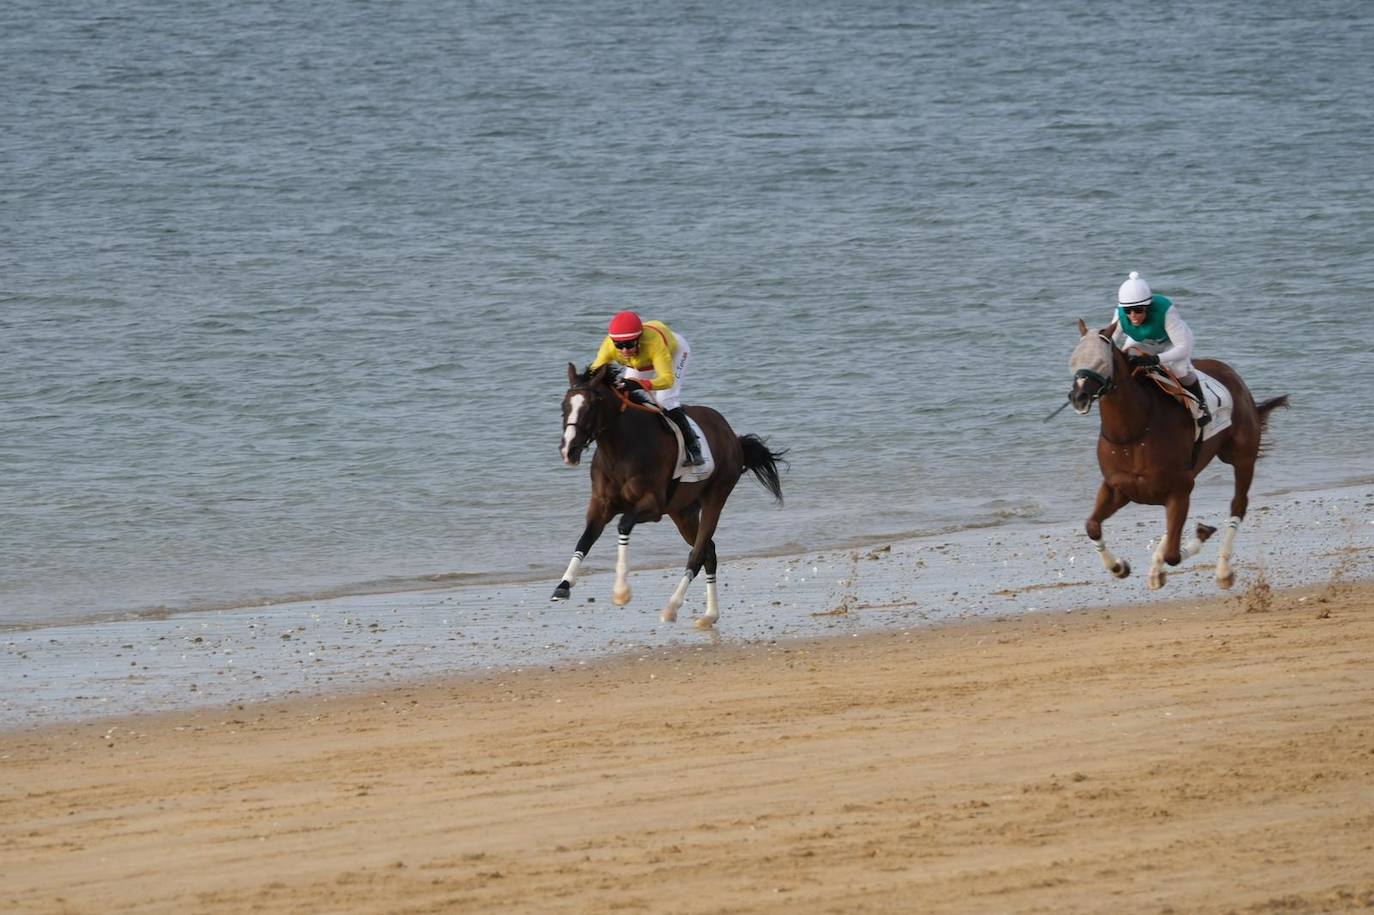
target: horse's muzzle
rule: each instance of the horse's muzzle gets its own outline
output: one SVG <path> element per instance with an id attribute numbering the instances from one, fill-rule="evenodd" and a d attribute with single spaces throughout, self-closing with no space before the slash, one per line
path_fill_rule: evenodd
<path id="1" fill-rule="evenodd" d="M 1082 415 L 1088 414 L 1095 399 L 1095 395 L 1086 391 L 1084 379 L 1078 379 L 1073 386 L 1068 394 L 1069 403 L 1077 414 Z"/>

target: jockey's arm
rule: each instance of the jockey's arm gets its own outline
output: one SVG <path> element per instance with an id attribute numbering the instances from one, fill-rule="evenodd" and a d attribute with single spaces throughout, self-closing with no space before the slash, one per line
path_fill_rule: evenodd
<path id="1" fill-rule="evenodd" d="M 644 339 L 649 341 L 648 346 L 655 376 L 652 380 L 645 379 L 645 382 L 651 384 L 651 390 L 665 390 L 670 388 L 676 383 L 672 354 L 667 344 L 658 336 L 651 338 L 646 334 Z"/>
<path id="2" fill-rule="evenodd" d="M 1160 361 L 1164 363 L 1182 363 L 1190 361 L 1194 342 L 1194 337 L 1188 325 L 1178 314 L 1176 306 L 1170 309 L 1165 319 L 1165 329 L 1171 344 L 1168 348 L 1158 354 Z"/>

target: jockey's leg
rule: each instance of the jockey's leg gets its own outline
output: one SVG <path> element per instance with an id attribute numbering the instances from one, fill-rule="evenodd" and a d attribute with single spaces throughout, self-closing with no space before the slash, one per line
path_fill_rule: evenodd
<path id="1" fill-rule="evenodd" d="M 698 466 L 705 463 L 702 454 L 699 440 L 688 420 L 684 410 L 680 405 L 666 411 L 667 416 L 676 424 L 682 433 L 687 454 L 685 464 L 689 466 Z"/>
<path id="2" fill-rule="evenodd" d="M 1212 418 L 1206 398 L 1200 384 L 1200 380 L 1195 373 L 1190 372 L 1185 376 L 1180 376 L 1180 382 L 1188 392 L 1196 398 L 1200 406 L 1200 415 L 1198 421 L 1200 427 L 1210 422 Z"/>
<path id="3" fill-rule="evenodd" d="M 685 463 L 689 466 L 698 466 L 704 464 L 700 442 L 689 422 L 680 402 L 681 385 L 690 360 L 690 347 L 685 338 L 677 334 L 678 349 L 674 357 L 674 384 L 667 389 L 655 391 L 654 395 L 658 404 L 669 418 L 676 424 L 682 433 L 687 454 Z"/>

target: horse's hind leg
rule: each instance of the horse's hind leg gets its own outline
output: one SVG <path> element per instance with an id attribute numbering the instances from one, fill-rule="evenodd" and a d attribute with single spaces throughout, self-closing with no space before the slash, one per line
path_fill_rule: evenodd
<path id="1" fill-rule="evenodd" d="M 1226 523 L 1219 551 L 1215 575 L 1218 586 L 1223 589 L 1229 589 L 1234 585 L 1235 577 L 1231 564 L 1236 534 L 1248 507 L 1248 490 L 1253 479 L 1254 459 L 1246 461 L 1238 461 L 1233 465 L 1235 473 L 1235 485 L 1231 508 L 1231 516 Z"/>
<path id="2" fill-rule="evenodd" d="M 715 545 L 712 539 L 723 505 L 711 503 L 703 505 L 698 516 L 694 512 L 691 518 L 675 519 L 684 538 L 693 544 L 684 574 L 661 614 L 663 622 L 675 622 L 678 609 L 682 606 L 688 586 L 705 564 L 707 571 L 707 611 L 696 623 L 697 628 L 710 629 L 719 618 L 715 579 L 716 565 Z"/>
<path id="3" fill-rule="evenodd" d="M 713 625 L 719 618 L 716 571 L 717 571 L 717 557 L 713 539 L 707 542 L 704 562 L 707 604 L 706 615 L 697 624 L 699 628 L 707 628 Z"/>
<path id="4" fill-rule="evenodd" d="M 1208 525 L 1198 524 L 1193 537 L 1179 547 L 1179 562 L 1189 559 L 1198 554 L 1207 540 L 1216 532 L 1216 528 Z M 1163 585 L 1165 576 L 1163 565 L 1166 561 L 1166 550 L 1169 538 L 1167 529 L 1165 533 L 1161 538 L 1152 557 L 1151 579 L 1160 581 L 1158 585 L 1151 584 L 1151 587 L 1158 587 Z"/>
<path id="5" fill-rule="evenodd" d="M 1126 578 L 1131 572 L 1129 562 L 1117 558 L 1108 550 L 1102 536 L 1102 523 L 1130 501 L 1104 482 L 1099 488 L 1093 512 L 1085 523 L 1085 530 L 1106 569 L 1119 578 Z"/>
<path id="6" fill-rule="evenodd" d="M 700 505 L 694 504 L 681 512 L 670 515 L 681 535 L 688 544 L 694 546 L 699 529 Z M 689 572 L 680 580 L 667 604 L 661 612 L 661 621 L 665 623 L 675 622 L 677 618 L 677 611 L 682 605 L 685 599 L 685 593 L 692 576 Z"/>
<path id="7" fill-rule="evenodd" d="M 612 602 L 617 606 L 625 606 L 631 600 L 631 589 L 628 583 L 628 547 L 630 536 L 636 521 L 636 511 L 628 510 L 622 514 L 618 527 L 618 546 L 614 585 L 612 591 Z"/>

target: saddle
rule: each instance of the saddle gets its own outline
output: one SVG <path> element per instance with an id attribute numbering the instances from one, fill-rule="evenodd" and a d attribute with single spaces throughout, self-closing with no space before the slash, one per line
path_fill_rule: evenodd
<path id="1" fill-rule="evenodd" d="M 651 395 L 639 388 L 633 388 L 624 393 L 628 400 L 649 409 L 658 414 L 659 420 L 675 438 L 677 445 L 677 459 L 672 479 L 684 482 L 699 482 L 708 478 L 714 470 L 714 460 L 708 440 L 699 424 L 688 415 L 688 421 L 696 433 L 704 462 L 700 465 L 690 466 L 685 465 L 686 455 L 685 444 L 681 430 L 663 411 Z"/>
<path id="2" fill-rule="evenodd" d="M 1231 420 L 1232 400 L 1228 389 L 1210 376 L 1194 368 L 1202 390 L 1207 397 L 1212 419 L 1206 426 L 1198 426 L 1201 411 L 1196 397 L 1186 389 L 1174 374 L 1161 365 L 1136 370 L 1136 374 L 1156 384 L 1162 392 L 1176 401 L 1189 411 L 1195 426 L 1195 441 L 1200 442 L 1229 427 Z"/>
<path id="3" fill-rule="evenodd" d="M 686 451 L 682 433 L 678 425 L 661 413 L 660 418 L 674 436 L 677 443 L 677 460 L 672 479 L 684 482 L 699 482 L 708 478 L 714 470 L 714 459 L 708 440 L 699 424 L 688 415 L 688 421 L 697 435 L 703 461 L 702 465 L 690 466 L 685 465 Z"/>

